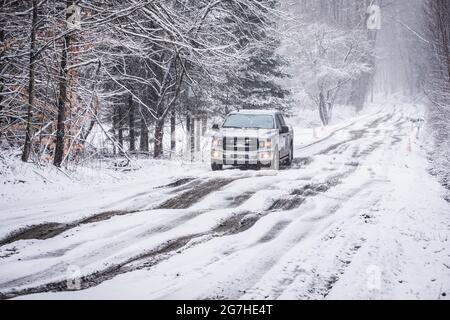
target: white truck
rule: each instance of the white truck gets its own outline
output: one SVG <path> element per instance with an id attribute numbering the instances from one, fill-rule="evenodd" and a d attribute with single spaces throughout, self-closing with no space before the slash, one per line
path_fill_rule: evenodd
<path id="1" fill-rule="evenodd" d="M 268 167 L 275 170 L 279 170 L 281 162 L 290 165 L 293 159 L 293 130 L 291 126 L 286 125 L 284 117 L 279 111 L 265 110 L 242 110 L 228 114 L 222 126 L 217 125 L 213 125 L 213 132 L 211 150 L 211 167 L 213 171 L 222 170 L 224 165 L 229 165 L 237 167 L 245 167 L 258 169 L 262 167 Z"/>

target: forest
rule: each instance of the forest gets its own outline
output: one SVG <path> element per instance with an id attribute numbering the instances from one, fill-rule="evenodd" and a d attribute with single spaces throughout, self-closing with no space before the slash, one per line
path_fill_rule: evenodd
<path id="1" fill-rule="evenodd" d="M 181 300 L 195 300 L 197 316 L 212 315 L 219 305 L 206 309 L 209 300 L 232 300 L 220 303 L 234 316 L 237 312 L 236 299 L 248 306 L 271 300 L 449 300 L 450 285 L 450 0 L 0 0 L 0 299 L 130 299 L 175 300 L 161 305 L 163 314 L 174 313 Z M 184 304 L 179 313 L 191 314 Z M 295 313 L 303 308 L 289 303 Z"/>
<path id="2" fill-rule="evenodd" d="M 194 131 L 204 135 L 212 121 L 236 109 L 277 109 L 289 114 L 297 114 L 300 108 L 315 109 L 325 127 L 330 123 L 335 105 L 352 106 L 358 111 L 378 93 L 404 92 L 405 96 L 426 97 L 436 145 L 436 159 L 441 165 L 449 160 L 450 43 L 449 0 L 404 1 L 314 0 L 289 1 L 285 0 L 167 0 L 86 1 L 82 0 L 1 0 L 0 5 L 0 145 L 3 154 L 20 154 L 22 161 L 66 166 L 90 159 L 115 156 L 128 158 L 137 154 L 158 158 L 171 158 L 176 152 L 176 130 L 181 131 L 186 140 L 184 156 L 195 143 Z M 366 8 L 377 3 L 383 12 L 383 30 L 367 29 L 369 14 Z"/>

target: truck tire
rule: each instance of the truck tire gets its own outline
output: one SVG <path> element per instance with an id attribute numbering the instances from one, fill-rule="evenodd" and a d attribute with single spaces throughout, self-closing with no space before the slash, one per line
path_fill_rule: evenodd
<path id="1" fill-rule="evenodd" d="M 212 163 L 211 166 L 212 171 L 219 171 L 223 169 L 223 165 L 221 164 Z"/>
<path id="2" fill-rule="evenodd" d="M 288 166 L 292 165 L 293 159 L 294 158 L 293 151 L 294 151 L 293 148 L 293 144 L 291 144 L 291 145 L 288 158 L 286 162 L 286 163 Z"/>

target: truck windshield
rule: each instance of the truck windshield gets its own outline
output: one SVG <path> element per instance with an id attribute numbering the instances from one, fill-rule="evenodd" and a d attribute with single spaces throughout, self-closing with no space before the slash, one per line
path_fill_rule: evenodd
<path id="1" fill-rule="evenodd" d="M 264 115 L 242 114 L 233 114 L 228 116 L 224 123 L 223 128 L 247 128 L 268 129 L 274 129 L 274 123 L 272 115 Z"/>

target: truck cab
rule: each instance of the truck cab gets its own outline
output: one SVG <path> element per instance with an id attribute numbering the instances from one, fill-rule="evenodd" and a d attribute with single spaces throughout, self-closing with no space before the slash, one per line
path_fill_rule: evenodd
<path id="1" fill-rule="evenodd" d="M 276 170 L 280 169 L 280 164 L 283 163 L 290 165 L 293 159 L 293 131 L 291 126 L 286 125 L 284 117 L 279 111 L 273 110 L 242 110 L 233 112 L 227 115 L 222 125 L 214 125 L 211 149 L 211 167 L 213 171 L 222 170 L 224 165 L 228 165 L 238 167 L 252 167 L 258 169 L 262 167 L 267 167 Z"/>

